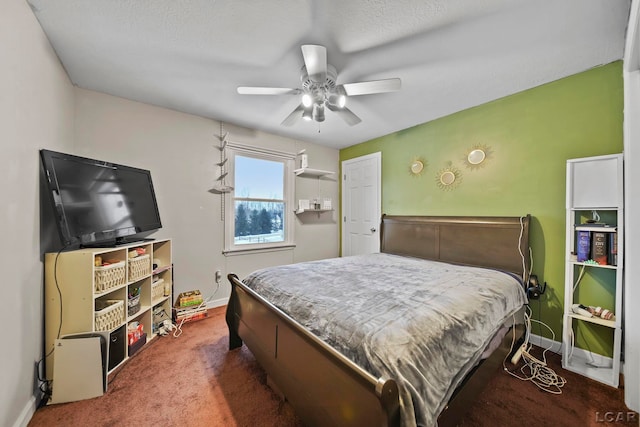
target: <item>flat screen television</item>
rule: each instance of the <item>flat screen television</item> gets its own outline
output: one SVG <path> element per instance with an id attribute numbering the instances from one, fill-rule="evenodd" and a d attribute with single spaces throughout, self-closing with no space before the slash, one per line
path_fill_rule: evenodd
<path id="1" fill-rule="evenodd" d="M 137 240 L 147 232 L 151 232 L 162 227 L 150 171 L 138 168 L 42 149 L 40 154 L 44 172 L 44 176 L 61 241 L 65 247 L 102 246 L 111 246 Z"/>

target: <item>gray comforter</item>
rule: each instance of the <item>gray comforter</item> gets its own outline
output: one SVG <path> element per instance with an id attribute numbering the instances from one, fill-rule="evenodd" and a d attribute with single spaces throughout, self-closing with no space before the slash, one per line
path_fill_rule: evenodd
<path id="1" fill-rule="evenodd" d="M 511 316 L 527 302 L 521 282 L 510 274 L 494 270 L 461 266 L 381 253 L 331 259 L 274 267 L 256 271 L 244 279 L 244 283 L 374 376 L 395 379 L 400 387 L 402 418 L 404 426 L 432 426 L 456 387 L 475 364 L 494 335 Z"/>

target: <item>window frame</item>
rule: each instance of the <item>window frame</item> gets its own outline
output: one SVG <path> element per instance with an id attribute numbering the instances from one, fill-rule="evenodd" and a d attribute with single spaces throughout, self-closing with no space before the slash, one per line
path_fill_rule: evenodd
<path id="1" fill-rule="evenodd" d="M 230 142 L 226 145 L 227 169 L 228 174 L 226 177 L 233 188 L 235 181 L 235 157 L 238 155 L 262 160 L 275 161 L 283 163 L 283 188 L 284 218 L 285 224 L 283 229 L 284 233 L 284 241 L 280 242 L 247 244 L 235 244 L 235 205 L 236 197 L 235 188 L 225 194 L 224 214 L 225 222 L 224 254 L 229 255 L 254 252 L 280 250 L 289 249 L 295 247 L 294 232 L 294 208 L 295 181 L 294 176 L 295 154 L 276 150 Z"/>

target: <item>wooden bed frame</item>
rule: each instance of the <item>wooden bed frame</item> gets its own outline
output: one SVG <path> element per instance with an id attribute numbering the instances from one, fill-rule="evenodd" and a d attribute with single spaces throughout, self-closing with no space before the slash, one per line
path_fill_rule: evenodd
<path id="1" fill-rule="evenodd" d="M 233 349 L 241 346 L 244 342 L 267 373 L 271 384 L 290 402 L 299 417 L 309 426 L 400 426 L 399 394 L 397 382 L 390 378 L 376 378 L 308 331 L 304 327 L 242 283 L 235 274 L 229 274 L 231 293 L 226 313 L 226 319 L 229 329 L 229 348 Z M 385 216 L 381 220 L 381 252 L 405 255 L 460 264 L 501 269 L 515 273 L 528 282 L 529 256 L 528 244 L 530 216 L 516 217 L 449 217 Z M 456 391 L 438 420 L 439 425 L 454 425 L 502 363 L 510 350 L 513 336 L 508 332 L 499 348 L 487 359 L 477 366 Z"/>

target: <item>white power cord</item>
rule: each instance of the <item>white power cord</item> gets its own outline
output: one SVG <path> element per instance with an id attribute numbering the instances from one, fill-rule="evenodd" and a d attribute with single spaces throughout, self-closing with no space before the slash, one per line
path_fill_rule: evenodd
<path id="1" fill-rule="evenodd" d="M 566 380 L 562 377 L 556 374 L 554 370 L 548 367 L 546 361 L 546 352 L 550 350 L 551 346 L 543 350 L 542 357 L 542 361 L 531 354 L 532 345 L 529 343 L 531 326 L 532 321 L 545 326 L 552 333 L 552 342 L 555 341 L 555 335 L 549 326 L 540 321 L 531 318 L 529 306 L 525 314 L 525 325 L 526 329 L 524 341 L 511 360 L 512 364 L 517 364 L 521 359 L 525 364 L 519 369 L 522 375 L 509 370 L 506 365 L 507 355 L 503 361 L 503 368 L 505 372 L 518 379 L 524 381 L 530 381 L 536 385 L 541 390 L 554 394 L 562 394 L 561 388 L 566 384 Z M 515 315 L 511 347 L 511 351 L 507 354 L 511 354 L 515 343 Z"/>

